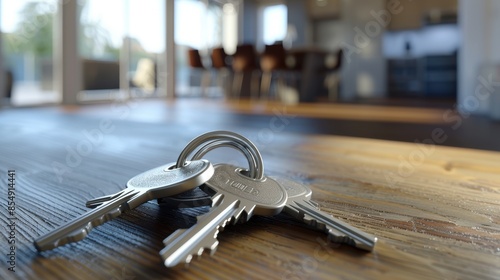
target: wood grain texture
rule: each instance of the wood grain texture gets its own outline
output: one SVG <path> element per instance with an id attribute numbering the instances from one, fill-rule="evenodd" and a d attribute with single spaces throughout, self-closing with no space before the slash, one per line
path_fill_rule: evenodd
<path id="1" fill-rule="evenodd" d="M 67 111 L 52 109 L 25 109 L 0 112 L 0 183 L 2 187 L 0 219 L 4 226 L 7 222 L 6 203 L 7 169 L 16 169 L 17 209 L 17 261 L 15 273 L 8 272 L 6 262 L 1 262 L 0 279 L 198 279 L 202 278 L 245 279 L 491 279 L 500 279 L 500 153 L 336 136 L 307 136 L 272 130 L 270 123 L 262 123 L 262 127 L 246 128 L 213 120 L 222 119 L 227 115 L 213 115 L 204 122 L 189 123 L 179 117 L 158 124 L 132 121 L 118 114 L 93 115 L 78 109 Z M 249 223 L 227 227 L 219 236 L 220 245 L 213 256 L 205 254 L 186 268 L 166 269 L 158 253 L 162 248 L 162 240 L 177 229 L 196 223 L 196 216 L 208 211 L 207 207 L 188 209 L 168 209 L 149 202 L 95 229 L 82 241 L 38 254 L 32 243 L 34 239 L 87 211 L 84 204 L 87 199 L 120 191 L 130 177 L 146 170 L 175 160 L 186 143 L 199 134 L 216 129 L 234 130 L 250 138 L 261 149 L 267 174 L 291 177 L 312 187 L 314 200 L 321 204 L 322 210 L 380 238 L 374 252 L 368 253 L 343 245 L 327 244 L 325 235 L 307 227 L 284 214 L 273 217 L 254 217 Z M 246 161 L 239 153 L 220 149 L 207 155 L 208 160 L 244 165 Z M 105 133 L 85 150 L 86 132 L 95 132 L 105 119 L 113 130 Z M 1 255 L 7 254 L 7 228 L 2 228 Z M 66 168 L 59 178 L 53 170 L 59 163 Z M 70 157 L 78 149 L 85 152 L 79 159 Z"/>

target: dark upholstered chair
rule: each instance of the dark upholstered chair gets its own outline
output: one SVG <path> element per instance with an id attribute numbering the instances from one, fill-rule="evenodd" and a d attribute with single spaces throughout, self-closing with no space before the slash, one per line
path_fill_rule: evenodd
<path id="1" fill-rule="evenodd" d="M 253 45 L 249 44 L 238 45 L 235 53 L 232 57 L 232 68 L 234 72 L 233 85 L 233 97 L 239 98 L 243 89 L 243 83 L 245 75 L 250 76 L 251 83 L 250 86 L 250 94 L 253 95 L 257 91 L 255 85 L 256 83 L 253 78 L 254 71 L 257 70 L 257 57 L 255 49 Z"/>
<path id="2" fill-rule="evenodd" d="M 222 47 L 218 47 L 213 49 L 211 54 L 212 66 L 213 71 L 215 71 L 217 84 L 223 91 L 224 96 L 228 96 L 230 91 L 230 87 L 229 83 L 231 74 L 230 66 L 228 62 L 230 58 Z"/>
<path id="3" fill-rule="evenodd" d="M 261 98 L 267 99 L 270 98 L 270 89 L 274 72 L 275 73 L 278 73 L 286 68 L 286 64 L 285 62 L 286 56 L 286 52 L 282 44 L 276 44 L 272 45 L 266 45 L 264 51 L 260 57 L 260 67 L 262 72 L 260 92 Z"/>
<path id="4" fill-rule="evenodd" d="M 210 84 L 210 72 L 205 67 L 203 64 L 201 56 L 198 49 L 189 49 L 188 52 L 188 62 L 190 67 L 194 74 L 195 73 L 200 73 L 201 77 L 200 90 L 201 88 L 201 95 L 204 96 L 208 87 Z"/>

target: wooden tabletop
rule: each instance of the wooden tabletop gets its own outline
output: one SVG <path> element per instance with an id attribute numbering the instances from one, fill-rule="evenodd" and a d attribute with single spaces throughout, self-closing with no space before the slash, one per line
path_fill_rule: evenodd
<path id="1" fill-rule="evenodd" d="M 69 110 L 51 109 L 0 110 L 0 169 L 2 238 L 0 279 L 191 279 L 210 278 L 245 279 L 254 278 L 287 279 L 500 279 L 500 153 L 428 145 L 334 136 L 308 136 L 288 133 L 275 123 L 266 122 L 259 128 L 245 128 L 213 124 L 187 123 L 181 120 L 158 123 L 139 122 L 119 117 L 109 118 L 82 113 L 79 109 Z M 162 240 L 179 228 L 188 227 L 196 222 L 196 216 L 208 211 L 207 207 L 188 209 L 169 209 L 151 201 L 93 230 L 85 240 L 38 254 L 33 244 L 33 240 L 88 211 L 84 202 L 94 197 L 114 193 L 124 188 L 128 178 L 149 169 L 175 160 L 187 141 L 202 133 L 216 129 L 234 130 L 250 138 L 263 153 L 266 174 L 287 176 L 310 186 L 313 190 L 313 199 L 320 204 L 322 210 L 364 231 L 377 236 L 379 240 L 373 252 L 369 253 L 345 245 L 327 244 L 325 234 L 306 227 L 300 222 L 284 214 L 272 217 L 254 217 L 247 223 L 227 227 L 218 237 L 220 243 L 214 255 L 205 254 L 187 267 L 166 269 L 158 253 L 163 248 Z M 206 158 L 213 162 L 228 162 L 245 166 L 245 158 L 236 152 L 220 150 L 208 154 Z M 8 211 L 8 169 L 15 180 L 15 221 Z M 8 255 L 11 251 L 10 240 L 15 240 L 15 272 L 9 271 Z M 16 223 L 12 230 L 7 225 L 12 221 Z"/>

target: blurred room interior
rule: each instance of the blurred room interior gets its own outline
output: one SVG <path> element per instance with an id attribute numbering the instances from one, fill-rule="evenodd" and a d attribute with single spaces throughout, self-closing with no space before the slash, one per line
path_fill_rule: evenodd
<path id="1" fill-rule="evenodd" d="M 0 0 L 0 47 L 3 55 L 0 61 L 3 110 L 22 110 L 26 107 L 59 108 L 63 106 L 72 106 L 96 115 L 109 114 L 109 104 L 141 101 L 141 105 L 130 117 L 138 120 L 163 121 L 171 117 L 201 122 L 207 121 L 223 127 L 225 120 L 191 115 L 193 109 L 208 116 L 221 111 L 238 124 L 257 127 L 284 110 L 296 120 L 286 128 L 291 132 L 344 135 L 413 142 L 428 137 L 434 127 L 446 127 L 450 138 L 445 145 L 495 150 L 500 150 L 498 142 L 500 113 L 500 54 L 495 50 L 500 42 L 500 34 L 494 26 L 499 26 L 500 2 L 492 0 L 427 0 L 413 1 L 399 0 L 177 0 L 173 1 L 155 0 L 146 1 L 132 0 L 22 0 L 18 1 Z"/>

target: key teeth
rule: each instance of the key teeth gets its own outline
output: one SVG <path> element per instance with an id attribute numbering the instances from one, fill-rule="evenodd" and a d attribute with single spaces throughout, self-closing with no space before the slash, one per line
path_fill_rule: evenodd
<path id="1" fill-rule="evenodd" d="M 365 242 L 360 241 L 353 237 L 340 231 L 335 228 L 329 226 L 325 221 L 321 220 L 321 217 L 316 218 L 307 213 L 308 211 L 312 211 L 312 209 L 308 209 L 308 206 L 313 207 L 320 211 L 318 204 L 311 201 L 302 201 L 302 205 L 299 203 L 295 202 L 295 205 L 291 205 L 292 208 L 299 212 L 304 223 L 314 228 L 322 231 L 328 234 L 328 240 L 332 242 L 344 244 L 348 245 L 364 250 L 369 251 L 373 251 L 375 245 L 377 241 L 376 237 L 363 233 L 364 238 Z M 344 223 L 340 220 L 336 219 L 338 223 Z M 325 216 L 332 216 L 325 213 Z"/>
<path id="2" fill-rule="evenodd" d="M 323 222 L 317 220 L 310 216 L 305 214 L 303 218 L 304 222 L 314 228 L 327 233 L 328 237 L 328 240 L 334 243 L 339 243 L 371 251 L 374 246 L 366 246 L 362 243 L 358 242 L 353 238 L 335 229 L 327 227 L 329 226 Z"/>
<path id="3" fill-rule="evenodd" d="M 231 218 L 226 219 L 220 223 L 220 225 L 213 229 L 213 233 L 205 236 L 205 238 L 201 241 L 199 241 L 200 247 L 194 249 L 190 252 L 186 254 L 186 256 L 179 260 L 174 259 L 170 259 L 172 254 L 167 252 L 169 251 L 166 246 L 160 253 L 164 261 L 164 264 L 166 267 L 173 268 L 181 265 L 183 261 L 186 267 L 191 263 L 195 255 L 199 260 L 204 252 L 208 250 L 211 257 L 216 252 L 219 242 L 217 239 L 217 235 L 224 230 L 225 226 L 229 224 L 234 220 L 234 216 L 229 217 Z M 170 236 L 164 240 L 164 244 L 167 246 L 172 242 L 173 242 L 187 230 L 185 229 L 179 229 Z"/>
<path id="4" fill-rule="evenodd" d="M 356 247 L 356 244 L 354 239 L 334 229 L 328 228 L 328 226 L 324 223 L 320 221 L 315 220 L 314 218 L 306 214 L 305 214 L 303 218 L 304 222 L 314 228 L 321 231 L 329 233 L 328 234 L 328 240 L 334 243 L 339 243 L 348 245 Z"/>
<path id="5" fill-rule="evenodd" d="M 161 251 L 160 254 L 164 260 L 164 265 L 167 267 L 172 268 L 177 267 L 183 264 L 183 262 L 186 267 L 188 267 L 195 255 L 198 259 L 200 259 L 202 255 L 207 249 L 210 250 L 210 255 L 213 255 L 215 252 L 219 242 L 214 238 L 214 242 L 209 246 L 203 245 L 192 253 L 187 254 L 184 258 L 184 261 L 180 260 L 172 259 L 168 258 L 171 256 L 165 252 Z M 167 255 L 166 259 L 162 256 Z"/>
<path id="6" fill-rule="evenodd" d="M 121 215 L 122 211 L 121 210 L 121 206 L 120 206 L 115 209 L 89 222 L 86 226 L 81 229 L 76 231 L 68 236 L 68 238 L 72 240 L 72 242 L 76 242 L 81 240 L 87 236 L 92 230 L 93 229 L 115 218 L 120 215 Z"/>
<path id="7" fill-rule="evenodd" d="M 82 240 L 95 228 L 115 218 L 121 214 L 121 206 L 114 210 L 107 213 L 91 221 L 85 226 L 75 231 L 68 235 L 57 240 L 53 243 L 42 246 L 41 247 L 39 243 L 35 243 L 35 247 L 36 247 L 38 251 L 50 250 L 67 244 L 77 242 Z"/>
<path id="8" fill-rule="evenodd" d="M 200 248 L 199 249 L 196 253 L 192 254 L 188 254 L 185 259 L 184 262 L 185 267 L 189 267 L 189 265 L 193 259 L 194 258 L 193 255 L 194 255 L 198 258 L 196 259 L 201 259 L 202 256 L 204 252 L 208 249 L 210 252 L 209 251 L 210 256 L 213 256 L 215 253 L 217 249 L 217 247 L 219 243 L 216 239 L 215 241 L 212 245 L 208 247 L 204 246 Z M 169 267 L 173 267 L 181 265 L 181 263 L 178 263 L 174 266 L 169 266 L 165 261 L 165 266 Z"/>

